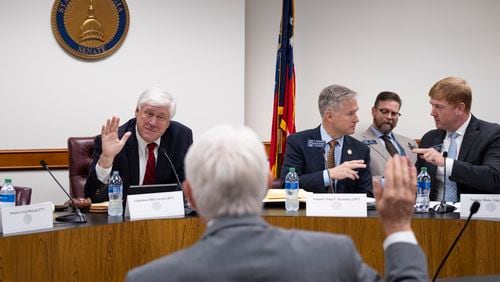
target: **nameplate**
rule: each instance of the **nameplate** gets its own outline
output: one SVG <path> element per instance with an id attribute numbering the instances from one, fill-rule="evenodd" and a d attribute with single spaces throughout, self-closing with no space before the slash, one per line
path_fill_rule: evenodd
<path id="1" fill-rule="evenodd" d="M 366 145 L 372 145 L 377 144 L 377 141 L 373 139 L 365 139 L 361 142 L 364 143 Z"/>
<path id="2" fill-rule="evenodd" d="M 323 140 L 316 140 L 310 139 L 308 140 L 307 141 L 307 147 L 312 148 L 324 148 L 326 144 L 327 143 Z"/>
<path id="3" fill-rule="evenodd" d="M 4 235 L 6 235 L 14 233 L 31 231 L 45 229 L 49 229 L 53 228 L 53 203 L 49 202 L 43 202 L 45 203 L 40 203 L 29 205 L 6 207 L 1 208 L 1 223 L 0 225 Z"/>
<path id="4" fill-rule="evenodd" d="M 344 217 L 367 217 L 367 199 L 366 194 L 358 193 L 360 194 L 344 193 L 335 193 L 333 194 L 313 194 L 308 197 L 306 201 L 306 216 L 321 216 Z"/>
<path id="5" fill-rule="evenodd" d="M 470 213 L 470 208 L 473 202 L 477 200 L 480 204 L 480 207 L 477 213 L 472 217 L 493 218 L 500 219 L 500 195 L 496 194 L 460 194 L 461 206 L 460 217 L 468 217 Z"/>
<path id="6" fill-rule="evenodd" d="M 130 217 L 131 220 L 166 217 L 184 216 L 184 204 L 182 191 L 176 191 L 174 192 L 169 192 L 153 193 L 133 195 L 128 195 L 125 214 L 126 217 Z"/>

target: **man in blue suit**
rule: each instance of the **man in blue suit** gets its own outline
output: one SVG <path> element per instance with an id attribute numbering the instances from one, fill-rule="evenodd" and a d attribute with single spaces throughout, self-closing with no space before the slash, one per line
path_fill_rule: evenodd
<path id="1" fill-rule="evenodd" d="M 299 186 L 305 190 L 317 193 L 333 192 L 340 193 L 365 193 L 373 198 L 372 187 L 372 177 L 368 167 L 370 160 L 370 150 L 366 145 L 350 136 L 355 132 L 355 127 L 359 120 L 357 116 L 358 106 L 356 97 L 357 93 L 346 87 L 339 85 L 332 85 L 325 88 L 319 95 L 318 105 L 322 121 L 321 125 L 316 128 L 307 130 L 290 135 L 287 139 L 286 149 L 280 178 L 283 183 L 289 168 L 294 168 L 299 176 Z"/>

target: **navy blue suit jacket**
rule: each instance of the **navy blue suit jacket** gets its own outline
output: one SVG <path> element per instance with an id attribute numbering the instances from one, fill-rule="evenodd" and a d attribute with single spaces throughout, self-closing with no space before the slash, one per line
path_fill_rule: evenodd
<path id="1" fill-rule="evenodd" d="M 120 139 L 128 130 L 132 133 L 123 148 L 113 161 L 113 171 L 118 170 L 123 181 L 124 193 L 124 201 L 126 198 L 127 192 L 130 185 L 139 185 L 142 181 L 139 177 L 139 164 L 138 143 L 136 135 L 136 121 L 135 117 L 119 127 L 118 134 Z M 169 126 L 165 133 L 161 136 L 160 148 L 164 148 L 171 159 L 181 182 L 185 179 L 184 166 L 184 159 L 188 149 L 193 141 L 191 129 L 178 122 L 171 121 Z M 102 151 L 101 134 L 95 137 L 94 143 L 93 160 L 90 165 L 89 172 L 85 186 L 85 196 L 91 198 L 93 202 L 100 202 L 108 200 L 107 185 L 101 182 L 97 179 L 95 168 Z M 162 184 L 177 183 L 176 177 L 169 164 L 167 159 L 159 151 L 155 171 L 155 183 Z"/>
<path id="2" fill-rule="evenodd" d="M 287 141 L 285 154 L 281 172 L 281 180 L 283 184 L 289 168 L 294 167 L 299 176 L 299 186 L 308 191 L 316 193 L 326 193 L 328 186 L 324 186 L 323 175 L 323 171 L 325 168 L 325 164 L 323 152 L 322 148 L 307 147 L 308 140 L 321 140 L 320 127 L 303 131 L 288 136 Z M 362 169 L 357 169 L 359 177 L 359 179 L 355 180 L 348 179 L 338 180 L 335 187 L 337 193 L 365 193 L 369 196 L 373 197 L 372 188 L 372 177 L 369 169 L 370 155 L 370 149 L 363 143 L 351 137 L 346 135 L 344 139 L 341 158 L 341 163 L 352 160 L 363 160 L 368 168 Z"/>
<path id="3" fill-rule="evenodd" d="M 459 194 L 463 193 L 468 194 L 479 194 L 483 193 L 494 194 L 500 193 L 500 125 L 483 121 L 472 116 L 469 124 L 465 132 L 457 160 L 454 161 L 452 172 L 448 179 L 456 182 Z M 424 148 L 428 148 L 437 145 L 442 144 L 446 136 L 446 131 L 438 129 L 434 129 L 426 133 L 422 138 L 419 147 Z M 436 183 L 438 181 L 432 181 L 436 176 L 437 167 L 420 158 L 416 162 L 416 166 L 419 172 L 421 167 L 426 166 L 431 177 L 431 189 L 430 200 L 442 200 L 437 198 L 438 193 Z"/>

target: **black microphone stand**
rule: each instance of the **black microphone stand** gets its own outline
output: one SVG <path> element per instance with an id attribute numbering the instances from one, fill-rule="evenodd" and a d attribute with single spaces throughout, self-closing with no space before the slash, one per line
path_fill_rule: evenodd
<path id="1" fill-rule="evenodd" d="M 446 169 L 446 159 L 448 155 L 448 154 L 445 150 L 442 154 L 444 158 L 444 163 L 443 182 L 443 196 L 441 202 L 437 205 L 433 207 L 433 210 L 438 213 L 448 213 L 453 212 L 456 208 L 456 207 L 446 204 L 445 195 L 446 197 L 446 182 L 447 178 Z"/>
<path id="2" fill-rule="evenodd" d="M 72 223 L 86 223 L 87 219 L 85 215 L 81 212 L 76 203 L 73 202 L 73 199 L 67 191 L 63 187 L 55 177 L 51 171 L 48 167 L 47 163 L 43 160 L 41 160 L 40 163 L 41 165 L 51 176 L 61 189 L 68 197 L 70 201 L 70 207 L 71 209 L 71 204 L 73 204 L 75 213 L 60 216 L 55 218 L 56 221 Z"/>
<path id="3" fill-rule="evenodd" d="M 460 232 L 452 244 L 452 245 L 443 259 L 440 264 L 432 280 L 432 282 L 436 281 L 436 279 L 440 271 L 444 265 L 444 264 L 454 248 L 458 241 L 461 237 L 469 222 L 473 214 L 474 214 L 478 211 L 480 207 L 480 203 L 478 201 L 474 201 L 471 206 L 470 209 L 470 213 L 465 223 Z"/>
<path id="4" fill-rule="evenodd" d="M 188 215 L 193 213 L 196 211 L 189 206 L 189 202 L 188 202 L 183 189 L 182 183 L 181 183 L 179 178 L 172 161 L 171 160 L 166 151 L 164 148 L 160 148 L 160 152 L 166 157 L 173 172 L 176 178 L 177 183 L 179 187 L 182 192 L 183 196 L 184 208 L 185 215 Z"/>

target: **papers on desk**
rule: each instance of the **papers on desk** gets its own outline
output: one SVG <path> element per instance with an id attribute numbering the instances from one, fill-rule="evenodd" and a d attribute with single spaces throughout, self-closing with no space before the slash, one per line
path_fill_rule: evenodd
<path id="1" fill-rule="evenodd" d="M 286 198 L 285 189 L 268 189 L 267 195 L 266 196 L 263 201 L 265 203 L 285 202 Z M 312 192 L 308 192 L 302 189 L 299 189 L 298 198 L 299 196 L 299 202 L 303 202 L 305 203 L 308 196 L 313 194 Z"/>

